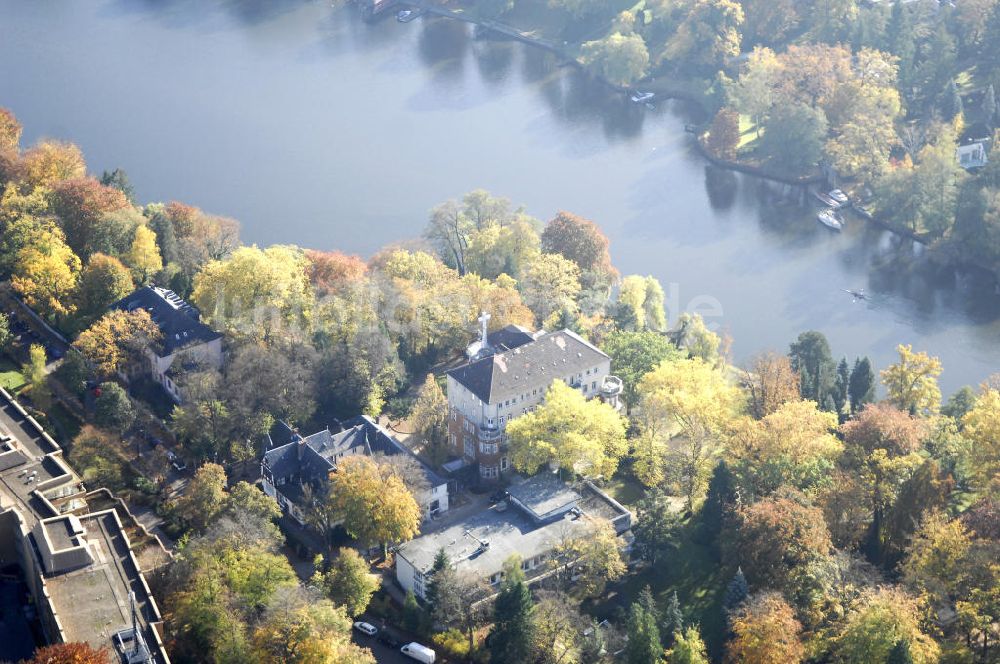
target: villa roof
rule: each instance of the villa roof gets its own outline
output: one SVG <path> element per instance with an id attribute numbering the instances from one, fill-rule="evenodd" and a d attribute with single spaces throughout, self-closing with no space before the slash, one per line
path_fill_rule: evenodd
<path id="1" fill-rule="evenodd" d="M 485 403 L 496 403 L 520 395 L 533 388 L 546 388 L 556 379 L 568 379 L 608 359 L 607 355 L 569 329 L 543 334 L 529 343 L 474 361 L 452 370 L 447 373 Z"/>
<path id="2" fill-rule="evenodd" d="M 162 334 L 161 345 L 164 357 L 190 344 L 210 342 L 223 336 L 200 321 L 200 311 L 188 303 L 171 290 L 155 286 L 147 286 L 138 289 L 126 297 L 111 305 L 111 309 L 130 312 L 139 309 L 146 309 Z"/>
<path id="3" fill-rule="evenodd" d="M 288 432 L 289 442 L 270 449 L 264 455 L 263 462 L 274 478 L 297 476 L 304 483 L 326 478 L 336 467 L 336 461 L 346 455 L 362 453 L 366 455 L 381 454 L 388 456 L 403 454 L 414 458 L 421 466 L 428 481 L 432 487 L 447 483 L 416 457 L 413 453 L 367 416 L 359 416 L 345 422 L 343 431 L 335 433 L 325 429 L 305 437 L 297 435 L 284 423 L 270 434 L 272 440 L 276 437 L 281 441 Z"/>

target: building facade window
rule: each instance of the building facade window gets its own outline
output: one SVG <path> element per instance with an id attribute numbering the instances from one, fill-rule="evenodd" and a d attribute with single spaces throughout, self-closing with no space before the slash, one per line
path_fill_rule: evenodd
<path id="1" fill-rule="evenodd" d="M 473 441 L 471 437 L 466 436 L 464 439 L 464 448 L 465 456 L 469 458 L 475 458 L 475 446 Z"/>
<path id="2" fill-rule="evenodd" d="M 481 477 L 488 479 L 493 479 L 499 477 L 499 470 L 497 466 L 487 466 L 480 464 L 480 473 Z"/>
<path id="3" fill-rule="evenodd" d="M 480 452 L 485 455 L 493 455 L 497 454 L 498 450 L 498 443 L 488 443 L 480 442 Z"/>

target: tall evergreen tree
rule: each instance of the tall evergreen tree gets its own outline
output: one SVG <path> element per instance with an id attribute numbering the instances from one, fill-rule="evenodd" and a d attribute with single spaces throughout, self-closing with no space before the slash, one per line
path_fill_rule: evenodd
<path id="1" fill-rule="evenodd" d="M 892 4 L 892 11 L 887 31 L 886 50 L 898 58 L 898 76 L 899 86 L 905 97 L 909 97 L 910 90 L 912 85 L 916 47 L 913 23 L 910 10 L 905 3 L 897 2 Z"/>
<path id="2" fill-rule="evenodd" d="M 814 401 L 822 406 L 827 402 L 826 397 L 832 390 L 835 378 L 836 365 L 832 358 L 829 344 L 825 336 L 817 331 L 807 331 L 799 335 L 796 341 L 791 344 L 789 354 L 793 369 L 800 374 L 800 390 L 802 398 Z"/>
<path id="3" fill-rule="evenodd" d="M 425 602 L 432 613 L 438 601 L 441 589 L 440 587 L 446 574 L 439 576 L 440 573 L 450 568 L 450 561 L 443 547 L 438 550 L 433 562 L 424 596 Z"/>
<path id="4" fill-rule="evenodd" d="M 850 369 L 846 357 L 841 359 L 837 367 L 837 373 L 834 386 L 833 395 L 833 400 L 838 416 L 842 416 L 849 397 Z"/>
<path id="5" fill-rule="evenodd" d="M 984 122 L 991 128 L 995 126 L 997 118 L 997 99 L 994 85 L 991 83 L 987 88 L 984 94 L 982 105 L 982 111 Z"/>
<path id="6" fill-rule="evenodd" d="M 952 120 L 957 117 L 964 114 L 964 104 L 956 82 L 952 79 L 949 83 L 943 97 L 942 111 L 945 118 Z"/>
<path id="7" fill-rule="evenodd" d="M 904 640 L 897 641 L 889 653 L 885 664 L 913 664 L 914 661 L 911 654 L 908 641 Z"/>
<path id="8" fill-rule="evenodd" d="M 134 189 L 125 171 L 120 168 L 116 168 L 112 171 L 104 170 L 100 179 L 101 184 L 115 188 L 122 192 L 130 203 L 135 204 L 135 200 Z"/>
<path id="9" fill-rule="evenodd" d="M 533 609 L 534 605 L 520 565 L 520 559 L 515 556 L 505 566 L 506 578 L 494 604 L 494 624 L 486 640 L 486 644 L 491 654 L 491 662 L 498 664 L 524 664 L 530 657 L 534 636 Z"/>
<path id="10" fill-rule="evenodd" d="M 701 508 L 698 535 L 702 542 L 709 545 L 718 553 L 719 547 L 718 539 L 724 524 L 726 514 L 731 511 L 737 500 L 735 478 L 725 461 L 721 460 L 716 466 L 710 479 L 705 500 Z"/>
<path id="11" fill-rule="evenodd" d="M 866 404 L 875 402 L 875 373 L 871 362 L 868 357 L 856 359 L 849 381 L 848 392 L 852 414 L 860 411 Z"/>
<path id="12" fill-rule="evenodd" d="M 667 647 L 671 646 L 674 642 L 677 635 L 683 633 L 684 627 L 684 621 L 677 592 L 674 590 L 669 599 L 663 617 L 663 636 L 666 643 Z"/>
<path id="13" fill-rule="evenodd" d="M 741 567 L 740 567 L 728 585 L 724 594 L 722 606 L 726 622 L 729 624 L 733 615 L 744 603 L 749 595 L 749 589 L 747 581 Z"/>
<path id="14" fill-rule="evenodd" d="M 662 658 L 664 649 L 661 643 L 660 635 L 655 616 L 650 614 L 640 601 L 636 601 L 630 606 L 627 624 L 628 641 L 625 652 L 625 663 L 630 664 L 657 664 Z"/>

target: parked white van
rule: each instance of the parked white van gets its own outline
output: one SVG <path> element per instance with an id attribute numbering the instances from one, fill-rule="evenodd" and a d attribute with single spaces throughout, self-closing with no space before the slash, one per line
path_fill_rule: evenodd
<path id="1" fill-rule="evenodd" d="M 436 659 L 436 655 L 435 651 L 416 642 L 411 642 L 401 647 L 400 651 L 407 656 L 425 664 L 433 664 Z"/>

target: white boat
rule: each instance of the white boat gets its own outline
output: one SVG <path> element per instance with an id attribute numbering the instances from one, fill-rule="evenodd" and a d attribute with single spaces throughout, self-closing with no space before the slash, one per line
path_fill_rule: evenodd
<path id="1" fill-rule="evenodd" d="M 638 103 L 645 103 L 650 101 L 655 98 L 655 93 L 649 92 L 634 91 L 631 95 L 630 98 L 633 102 Z"/>
<path id="2" fill-rule="evenodd" d="M 843 227 L 843 223 L 832 210 L 824 210 L 817 215 L 817 220 L 824 225 L 834 230 L 840 231 Z"/>
<path id="3" fill-rule="evenodd" d="M 849 201 L 848 197 L 845 192 L 840 189 L 835 189 L 830 191 L 827 195 L 832 199 L 842 205 L 846 205 Z"/>

